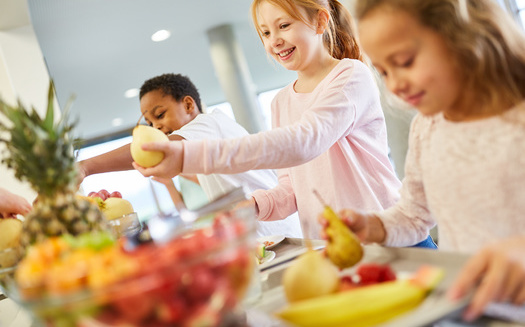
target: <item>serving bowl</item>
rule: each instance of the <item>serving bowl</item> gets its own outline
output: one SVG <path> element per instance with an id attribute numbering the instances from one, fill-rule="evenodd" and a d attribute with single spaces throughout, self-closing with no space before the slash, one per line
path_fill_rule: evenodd
<path id="1" fill-rule="evenodd" d="M 108 223 L 113 233 L 117 238 L 126 236 L 130 236 L 140 232 L 142 228 L 142 225 L 140 221 L 136 212 L 133 212 L 114 219 L 108 220 Z"/>
<path id="2" fill-rule="evenodd" d="M 18 267 L 10 282 L 16 290 L 9 295 L 32 314 L 39 324 L 50 326 L 226 326 L 241 302 L 251 278 L 254 267 L 253 255 L 255 240 L 255 216 L 253 208 L 242 207 L 215 213 L 214 219 L 207 224 L 187 228 L 165 243 L 148 242 L 137 245 L 124 237 L 110 245 L 96 251 L 80 248 L 69 250 L 57 240 L 46 251 L 58 251 L 59 262 L 43 266 L 35 275 L 36 264 L 28 261 L 33 257 L 43 257 L 29 251 Z"/>

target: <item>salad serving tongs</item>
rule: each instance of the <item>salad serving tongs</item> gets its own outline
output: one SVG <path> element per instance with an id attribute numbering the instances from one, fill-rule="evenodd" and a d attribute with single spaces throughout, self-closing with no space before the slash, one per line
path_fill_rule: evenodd
<path id="1" fill-rule="evenodd" d="M 166 214 L 161 207 L 156 193 L 153 184 L 150 179 L 150 184 L 153 196 L 158 213 L 157 215 L 148 220 L 147 224 L 151 238 L 156 243 L 166 243 L 189 229 L 202 218 L 203 219 L 216 212 L 230 209 L 234 206 L 242 201 L 247 200 L 247 192 L 243 186 L 237 187 L 199 208 L 194 210 L 182 209 L 177 213 Z"/>

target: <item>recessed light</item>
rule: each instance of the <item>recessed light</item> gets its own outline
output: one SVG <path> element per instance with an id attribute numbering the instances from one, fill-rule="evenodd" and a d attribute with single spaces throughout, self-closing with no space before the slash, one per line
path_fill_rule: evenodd
<path id="1" fill-rule="evenodd" d="M 171 34 L 168 30 L 160 30 L 156 32 L 151 36 L 152 41 L 156 42 L 160 42 L 165 40 L 169 38 Z"/>
<path id="2" fill-rule="evenodd" d="M 124 96 L 127 98 L 132 98 L 138 96 L 140 91 L 138 88 L 133 88 L 126 90 Z"/>
<path id="3" fill-rule="evenodd" d="M 121 118 L 116 118 L 112 120 L 112 126 L 117 127 L 122 125 L 123 121 L 123 119 Z"/>

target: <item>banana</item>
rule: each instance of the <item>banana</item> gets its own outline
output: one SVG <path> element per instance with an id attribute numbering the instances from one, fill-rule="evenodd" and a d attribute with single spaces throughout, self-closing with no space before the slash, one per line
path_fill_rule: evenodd
<path id="1" fill-rule="evenodd" d="M 430 268 L 426 267 L 427 271 L 421 272 L 416 273 L 416 280 L 399 280 L 377 284 L 292 303 L 282 311 L 277 313 L 279 317 L 295 325 L 305 327 L 341 327 L 345 326 L 360 327 L 374 326 L 389 320 L 418 306 L 425 298 L 427 294 L 443 277 L 443 270 L 435 267 Z"/>
<path id="2" fill-rule="evenodd" d="M 337 266 L 341 269 L 347 268 L 352 266 L 359 262 L 363 256 L 363 248 L 357 236 L 348 228 L 328 205 L 324 205 L 323 217 L 328 221 L 328 225 L 325 230 L 325 231 L 329 239 L 329 241 L 326 247 L 326 253 L 329 259 Z"/>

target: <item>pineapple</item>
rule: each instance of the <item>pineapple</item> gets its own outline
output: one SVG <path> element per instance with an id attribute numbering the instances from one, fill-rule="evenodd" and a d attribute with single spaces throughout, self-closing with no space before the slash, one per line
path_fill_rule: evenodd
<path id="1" fill-rule="evenodd" d="M 8 151 L 2 162 L 14 170 L 16 178 L 22 181 L 27 181 L 38 194 L 32 212 L 25 217 L 21 239 L 22 246 L 30 245 L 51 236 L 56 236 L 66 233 L 76 235 L 93 230 L 104 230 L 108 228 L 106 220 L 97 205 L 85 199 L 75 195 L 77 188 L 77 166 L 74 154 L 74 146 L 79 141 L 70 137 L 75 123 L 67 123 L 67 117 L 65 113 L 58 122 L 54 122 L 54 87 L 51 80 L 49 88 L 47 112 L 43 120 L 34 109 L 30 111 L 25 109 L 19 100 L 18 107 L 10 107 L 0 99 L 0 113 L 4 114 L 10 122 L 9 126 L 0 122 L 0 131 L 7 131 L 6 135 L 0 135 L 0 141 L 5 143 Z"/>

